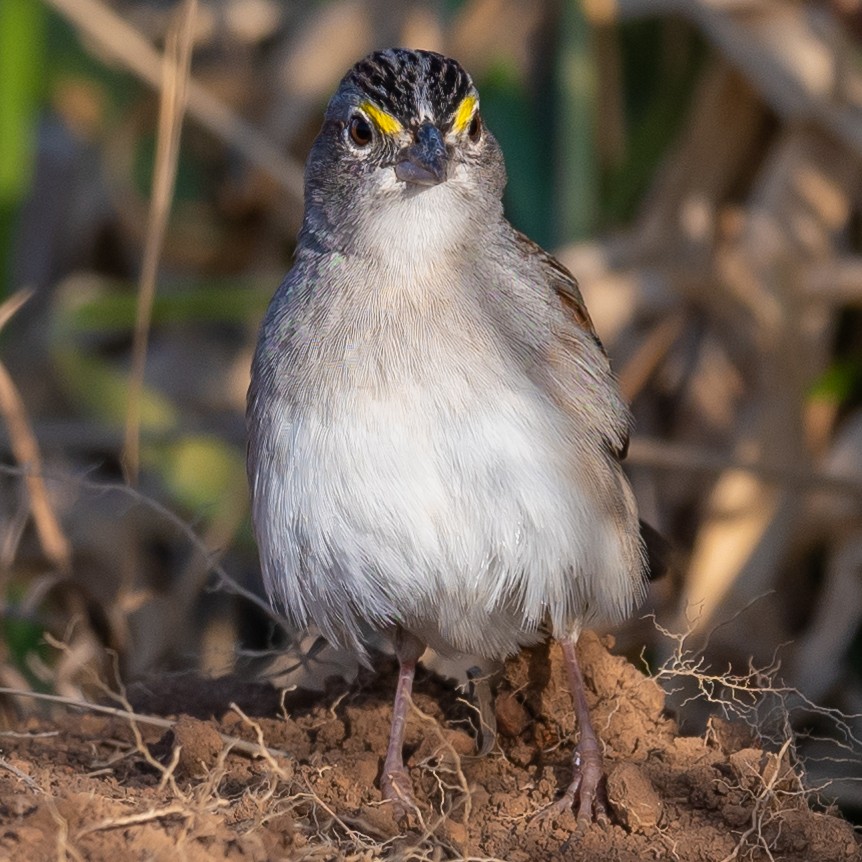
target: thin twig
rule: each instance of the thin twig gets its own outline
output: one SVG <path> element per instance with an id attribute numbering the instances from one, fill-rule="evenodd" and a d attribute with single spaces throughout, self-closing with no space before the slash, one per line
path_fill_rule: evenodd
<path id="1" fill-rule="evenodd" d="M 140 463 L 140 429 L 141 399 L 159 262 L 171 207 L 177 171 L 180 141 L 192 52 L 197 0 L 183 0 L 181 12 L 175 23 L 171 26 L 163 59 L 162 86 L 152 192 L 139 288 L 134 331 L 124 443 L 123 462 L 126 479 L 134 485 L 137 481 Z"/>
<path id="2" fill-rule="evenodd" d="M 14 739 L 31 740 L 45 738 L 52 738 L 60 735 L 60 731 L 30 732 L 6 731 L 0 731 L 0 737 L 4 737 Z"/>
<path id="3" fill-rule="evenodd" d="M 18 768 L 16 767 L 4 758 L 0 757 L 0 768 L 5 769 L 13 774 L 28 786 L 40 793 L 44 792 L 35 780 Z"/>
<path id="4" fill-rule="evenodd" d="M 179 516 L 161 503 L 130 486 L 119 483 L 103 483 L 59 472 L 43 473 L 39 475 L 58 481 L 63 481 L 80 488 L 104 494 L 114 492 L 121 493 L 155 512 L 178 529 L 195 549 L 204 556 L 208 563 L 209 568 L 218 578 L 222 588 L 251 602 L 267 616 L 279 625 L 284 625 L 285 621 L 264 599 L 239 584 L 234 578 L 229 575 L 222 565 L 214 561 L 212 552 L 195 532 L 193 528 Z M 26 477 L 30 472 L 22 468 L 0 463 L 0 474 Z"/>
<path id="5" fill-rule="evenodd" d="M 259 723 L 247 716 L 236 703 L 232 702 L 229 707 L 249 726 L 253 729 L 258 741 L 258 747 L 262 756 L 274 773 L 287 780 L 289 779 L 282 768 L 277 762 L 272 755 L 272 751 L 265 743 L 263 731 Z M 289 756 L 283 753 L 277 756 Z"/>

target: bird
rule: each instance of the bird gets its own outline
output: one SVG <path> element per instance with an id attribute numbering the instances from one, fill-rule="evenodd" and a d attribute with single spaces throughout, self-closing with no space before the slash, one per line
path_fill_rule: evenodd
<path id="1" fill-rule="evenodd" d="M 390 736 L 379 782 L 381 794 L 401 817 L 417 809 L 402 749 L 416 666 L 426 647 L 450 657 L 496 662 L 552 636 L 561 644 L 579 727 L 571 781 L 549 811 L 575 810 L 579 822 L 608 818 L 602 750 L 591 722 L 576 647 L 581 630 L 624 621 L 644 597 L 648 567 L 635 498 L 621 466 L 633 422 L 573 274 L 506 219 L 502 200 L 507 175 L 501 147 L 482 119 L 479 91 L 460 62 L 431 51 L 392 48 L 373 52 L 347 71 L 330 101 L 306 163 L 304 212 L 293 263 L 265 313 L 254 355 L 247 403 L 248 465 L 253 520 L 265 590 L 294 626 L 317 631 L 371 667 L 371 645 L 382 637 L 390 640 L 399 664 Z"/>

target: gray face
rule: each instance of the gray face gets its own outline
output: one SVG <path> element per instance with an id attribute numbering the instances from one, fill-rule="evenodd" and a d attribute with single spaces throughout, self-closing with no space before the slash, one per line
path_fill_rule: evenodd
<path id="1" fill-rule="evenodd" d="M 432 52 L 392 49 L 371 54 L 348 71 L 327 107 L 324 124 L 309 157 L 306 179 L 308 219 L 334 231 L 352 230 L 351 210 L 357 219 L 370 217 L 375 211 L 426 193 L 447 207 L 497 213 L 506 177 L 499 145 L 481 123 L 478 94 L 467 72 L 455 61 Z"/>

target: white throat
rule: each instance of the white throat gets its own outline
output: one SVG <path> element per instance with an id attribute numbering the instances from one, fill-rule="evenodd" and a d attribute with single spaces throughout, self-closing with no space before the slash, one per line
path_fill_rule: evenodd
<path id="1" fill-rule="evenodd" d="M 479 203 L 464 187 L 463 178 L 458 175 L 462 169 L 455 167 L 454 176 L 436 186 L 413 190 L 397 179 L 391 169 L 381 170 L 375 199 L 379 202 L 365 214 L 358 239 L 360 248 L 366 249 L 384 268 L 400 278 L 414 280 L 448 267 L 464 263 L 468 236 L 474 243 L 479 223 Z"/>

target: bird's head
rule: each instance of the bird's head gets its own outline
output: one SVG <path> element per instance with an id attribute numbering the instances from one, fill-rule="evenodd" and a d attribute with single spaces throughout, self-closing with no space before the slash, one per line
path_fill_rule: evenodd
<path id="1" fill-rule="evenodd" d="M 306 174 L 306 191 L 310 211 L 318 210 L 327 224 L 340 230 L 363 231 L 382 221 L 390 232 L 401 219 L 426 218 L 428 231 L 435 231 L 433 223 L 439 219 L 443 227 L 460 230 L 479 219 L 498 216 L 506 174 L 499 145 L 482 122 L 478 93 L 469 75 L 457 61 L 429 51 L 392 49 L 371 53 L 348 71 L 328 105 L 323 126 L 310 153 Z"/>

